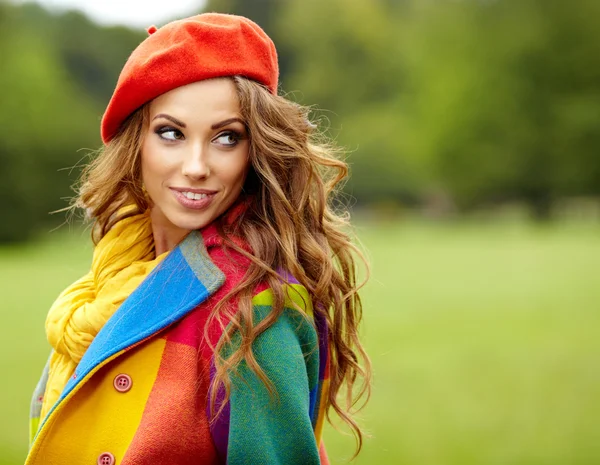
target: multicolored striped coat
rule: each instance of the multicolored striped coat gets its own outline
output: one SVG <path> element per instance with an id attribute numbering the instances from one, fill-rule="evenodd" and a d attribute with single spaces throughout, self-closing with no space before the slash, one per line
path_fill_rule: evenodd
<path id="1" fill-rule="evenodd" d="M 324 413 L 322 398 L 328 394 L 328 356 L 327 331 L 324 322 L 314 316 L 307 290 L 289 277 L 286 287 L 288 297 L 283 314 L 274 324 L 256 339 L 253 348 L 257 360 L 278 393 L 274 398 L 254 373 L 243 363 L 232 378 L 230 400 L 217 420 L 211 423 L 208 416 L 210 382 L 214 374 L 213 353 L 204 336 L 204 327 L 211 308 L 242 278 L 250 262 L 242 255 L 224 247 L 215 226 L 189 234 L 126 300 L 94 339 L 56 403 L 45 418 L 39 419 L 45 376 L 40 380 L 32 404 L 32 441 L 26 465 L 75 464 L 93 463 L 126 465 L 155 463 L 173 465 L 196 464 L 309 464 L 328 463 L 321 438 Z M 272 292 L 265 286 L 256 290 L 253 300 L 256 322 L 271 310 Z M 222 331 L 216 327 L 208 329 L 212 343 L 216 343 Z M 292 300 L 305 310 L 304 314 L 293 308 Z"/>

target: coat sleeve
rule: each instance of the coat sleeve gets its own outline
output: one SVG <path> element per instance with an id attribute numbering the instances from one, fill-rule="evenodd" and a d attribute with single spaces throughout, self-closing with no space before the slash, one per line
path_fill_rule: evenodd
<path id="1" fill-rule="evenodd" d="M 306 311 L 301 312 L 286 303 L 284 312 L 273 325 L 257 337 L 253 345 L 253 351 L 257 361 L 271 382 L 275 392 L 271 394 L 261 380 L 246 364 L 242 363 L 231 377 L 229 436 L 227 451 L 227 465 L 248 464 L 297 464 L 308 465 L 321 463 L 318 440 L 315 435 L 315 402 L 320 397 L 319 368 L 319 345 L 318 336 L 312 318 L 312 309 L 306 295 L 300 301 Z M 265 317 L 271 311 L 268 290 L 266 295 L 254 300 L 255 323 Z"/>
<path id="2" fill-rule="evenodd" d="M 40 379 L 33 393 L 30 407 L 29 426 L 29 447 L 31 448 L 39 427 L 44 394 L 45 394 L 46 386 L 48 380 L 50 360 L 52 356 L 52 352 L 49 358 L 45 365 Z"/>

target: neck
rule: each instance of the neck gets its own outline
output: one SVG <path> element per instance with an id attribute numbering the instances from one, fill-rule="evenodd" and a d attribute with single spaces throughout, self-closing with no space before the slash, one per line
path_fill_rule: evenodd
<path id="1" fill-rule="evenodd" d="M 150 214 L 155 250 L 155 255 L 158 256 L 165 252 L 170 251 L 176 247 L 187 235 L 189 231 L 176 227 L 166 219 L 162 213 L 157 209 L 152 209 Z"/>

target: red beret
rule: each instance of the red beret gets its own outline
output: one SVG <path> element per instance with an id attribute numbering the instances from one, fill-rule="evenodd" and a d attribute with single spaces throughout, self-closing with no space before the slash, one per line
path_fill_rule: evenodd
<path id="1" fill-rule="evenodd" d="M 170 23 L 158 29 L 154 27 L 148 29 L 150 35 L 133 52 L 127 61 L 119 77 L 115 90 L 102 119 L 101 134 L 104 143 L 109 143 L 128 116 L 141 106 L 162 94 L 181 86 L 205 79 L 226 76 L 241 75 L 264 84 L 273 93 L 277 93 L 278 73 L 277 53 L 273 42 L 257 24 L 244 17 L 224 14 L 206 13 Z"/>

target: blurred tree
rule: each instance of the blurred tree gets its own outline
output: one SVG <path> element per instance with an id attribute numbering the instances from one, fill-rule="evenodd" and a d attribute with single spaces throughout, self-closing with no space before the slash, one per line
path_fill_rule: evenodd
<path id="1" fill-rule="evenodd" d="M 0 53 L 3 71 L 0 75 L 0 87 L 5 90 L 0 105 L 0 124 L 5 134 L 0 140 L 0 216 L 4 219 L 0 224 L 0 241 L 24 240 L 42 228 L 64 221 L 64 215 L 49 216 L 50 212 L 66 206 L 66 198 L 72 195 L 69 186 L 76 176 L 69 176 L 69 169 L 85 156 L 79 149 L 99 147 L 100 143 L 98 122 L 128 52 L 118 42 L 123 37 L 103 41 L 101 33 L 87 45 L 100 49 L 108 45 L 103 52 L 88 50 L 89 56 L 80 69 L 75 66 L 80 61 L 70 61 L 70 52 L 78 42 L 81 51 L 85 48 L 86 37 L 101 29 L 80 15 L 68 14 L 55 17 L 36 5 L 29 4 L 19 7 L 0 3 L 1 14 Z M 71 28 L 69 40 L 64 40 L 63 26 Z M 109 51 L 111 44 L 120 58 L 110 60 L 111 55 Z M 95 75 L 90 83 L 89 75 Z M 101 65 L 103 58 L 108 64 Z M 77 22 L 84 26 L 78 29 Z"/>
<path id="2" fill-rule="evenodd" d="M 599 3 L 593 0 L 579 0 L 573 5 L 558 0 L 446 1 L 343 1 L 289 0 L 280 20 L 280 37 L 297 55 L 290 73 L 290 88 L 300 88 L 308 102 L 318 102 L 338 114 L 330 119 L 343 127 L 338 140 L 355 150 L 350 159 L 354 168 L 349 187 L 362 202 L 392 198 L 426 198 L 429 192 L 446 192 L 462 210 L 509 200 L 524 200 L 537 218 L 548 217 L 554 198 L 565 195 L 596 195 L 600 192 L 597 118 L 600 107 L 598 100 L 598 54 L 600 26 Z"/>
<path id="3" fill-rule="evenodd" d="M 548 218 L 553 200 L 560 195 L 598 194 L 600 190 L 600 158 L 596 156 L 600 132 L 594 121 L 598 121 L 600 72 L 598 59 L 600 4 L 592 0 L 579 0 L 576 6 L 557 0 L 505 0 L 493 2 L 471 2 L 415 3 L 414 16 L 405 19 L 416 41 L 403 41 L 405 55 L 409 61 L 411 97 L 408 101 L 406 120 L 411 138 L 408 153 L 436 183 L 448 190 L 463 208 L 504 200 L 525 200 L 537 218 Z"/>
<path id="4" fill-rule="evenodd" d="M 285 45 L 295 53 L 296 58 L 290 71 L 288 89 L 294 91 L 292 97 L 306 104 L 316 103 L 327 111 L 317 112 L 334 137 L 351 151 L 348 160 L 352 169 L 352 174 L 346 190 L 362 203 L 386 199 L 414 202 L 418 180 L 402 155 L 404 131 L 401 122 L 401 110 L 405 86 L 406 72 L 400 51 L 398 24 L 391 2 L 379 0 L 347 2 L 343 0 L 333 0 L 326 2 L 315 0 L 294 1 L 289 0 L 280 18 L 278 33 Z"/>
<path id="5" fill-rule="evenodd" d="M 537 49 L 517 58 L 514 73 L 523 80 L 522 95 L 527 104 L 522 109 L 531 125 L 535 140 L 531 141 L 530 150 L 536 154 L 540 166 L 534 167 L 537 172 L 550 162 L 552 166 L 547 173 L 543 171 L 552 197 L 568 195 L 598 195 L 600 191 L 600 158 L 597 153 L 600 146 L 600 63 L 598 59 L 600 51 L 600 3 L 594 0 L 579 0 L 573 5 L 558 0 L 538 1 L 529 0 L 538 15 L 542 18 L 543 27 Z M 519 190 L 519 184 L 515 189 L 518 195 L 527 196 L 530 192 Z M 538 184 L 533 183 L 534 195 L 539 194 Z"/>
<path id="6" fill-rule="evenodd" d="M 118 74 L 125 63 L 130 53 L 148 35 L 142 32 L 135 32 L 122 26 L 106 27 L 100 27 L 78 12 L 67 12 L 55 21 L 56 44 L 60 52 L 61 58 L 67 71 L 77 82 L 81 89 L 100 102 L 107 102 L 115 87 Z"/>

